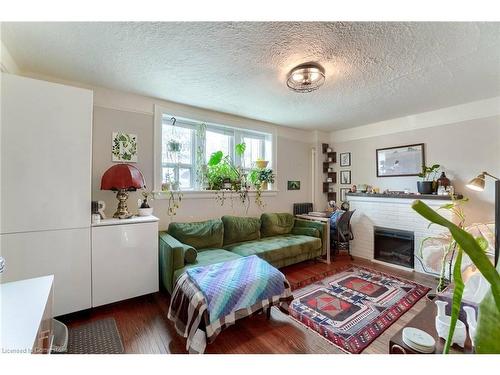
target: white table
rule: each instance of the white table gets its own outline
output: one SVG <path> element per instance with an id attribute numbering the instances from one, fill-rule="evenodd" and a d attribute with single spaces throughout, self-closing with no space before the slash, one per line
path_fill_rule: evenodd
<path id="1" fill-rule="evenodd" d="M 311 215 L 303 214 L 299 214 L 295 216 L 301 219 L 320 222 L 324 224 L 326 228 L 325 227 L 326 233 L 326 243 L 325 245 L 327 257 L 326 260 L 320 257 L 319 260 L 328 264 L 332 263 L 331 262 L 330 245 L 330 236 L 329 219 L 330 218 Z"/>
<path id="2" fill-rule="evenodd" d="M 0 295 L 1 301 L 0 305 L 1 325 L 0 343 L 1 353 L 30 353 L 45 354 L 50 353 L 53 338 L 52 321 L 52 291 L 54 275 L 0 284 Z"/>

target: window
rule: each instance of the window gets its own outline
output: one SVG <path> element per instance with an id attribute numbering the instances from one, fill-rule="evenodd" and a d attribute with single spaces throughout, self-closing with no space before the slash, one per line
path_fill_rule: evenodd
<path id="1" fill-rule="evenodd" d="M 272 167 L 272 151 L 273 139 L 272 134 L 214 124 L 208 124 L 202 127 L 203 122 L 176 117 L 175 123 L 171 114 L 163 113 L 158 113 L 155 135 L 156 139 L 155 144 L 157 149 L 162 149 L 156 156 L 155 179 L 155 189 L 160 190 L 162 184 L 168 182 L 175 189 L 178 183 L 180 190 L 202 190 L 197 177 L 198 163 L 205 164 L 214 152 L 221 151 L 226 155 L 230 156 L 236 166 L 240 166 L 243 170 L 247 171 L 251 169 L 257 159 L 264 159 L 269 161 L 268 167 Z M 235 144 L 246 143 L 246 150 L 241 158 L 234 153 Z"/>
<path id="2" fill-rule="evenodd" d="M 167 182 L 173 183 L 178 182 L 181 189 L 192 189 L 194 186 L 193 176 L 194 164 L 194 154 L 193 150 L 195 143 L 194 128 L 180 125 L 174 125 L 165 120 L 162 125 L 162 183 Z"/>

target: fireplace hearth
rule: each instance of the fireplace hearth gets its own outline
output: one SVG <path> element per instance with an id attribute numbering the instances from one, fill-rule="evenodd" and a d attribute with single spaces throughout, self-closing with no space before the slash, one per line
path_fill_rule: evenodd
<path id="1" fill-rule="evenodd" d="M 374 227 L 374 258 L 377 260 L 393 264 L 414 269 L 414 247 L 415 239 L 414 232 L 396 229 L 380 227 Z"/>

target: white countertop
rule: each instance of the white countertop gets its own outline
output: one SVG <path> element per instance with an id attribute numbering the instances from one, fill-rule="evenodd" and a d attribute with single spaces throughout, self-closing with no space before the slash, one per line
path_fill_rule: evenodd
<path id="1" fill-rule="evenodd" d="M 156 222 L 160 220 L 156 217 L 151 215 L 152 216 L 134 216 L 130 218 L 126 219 L 111 218 L 107 218 L 102 220 L 98 223 L 92 223 L 92 227 L 94 227 L 114 225 L 135 224 L 139 223 Z"/>
<path id="2" fill-rule="evenodd" d="M 1 323 L 0 346 L 2 353 L 31 353 L 34 346 L 47 302 L 53 283 L 54 275 L 6 283 L 0 285 L 0 296 L 1 300 L 0 307 Z"/>

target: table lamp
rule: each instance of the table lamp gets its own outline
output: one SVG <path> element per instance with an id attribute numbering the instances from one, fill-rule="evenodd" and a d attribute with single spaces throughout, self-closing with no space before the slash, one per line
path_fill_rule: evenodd
<path id="1" fill-rule="evenodd" d="M 128 211 L 126 202 L 128 198 L 128 192 L 137 190 L 145 187 L 144 177 L 143 176 L 139 169 L 129 164 L 116 164 L 109 168 L 103 175 L 101 181 L 101 190 L 107 190 L 118 191 L 116 196 L 119 202 L 117 209 L 113 216 L 113 217 L 122 219 L 132 216 Z"/>
<path id="2" fill-rule="evenodd" d="M 500 179 L 492 175 L 487 172 L 483 171 L 476 177 L 471 180 L 466 186 L 468 188 L 472 190 L 479 191 L 483 191 L 485 186 L 485 182 L 486 176 L 488 176 L 495 180 L 495 252 L 494 261 L 495 267 L 498 263 L 499 253 L 499 237 L 500 215 Z"/>

